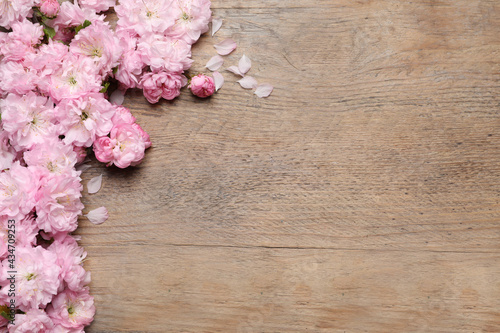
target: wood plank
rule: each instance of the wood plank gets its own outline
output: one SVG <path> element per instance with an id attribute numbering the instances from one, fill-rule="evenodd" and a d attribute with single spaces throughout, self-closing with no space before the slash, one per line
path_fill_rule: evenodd
<path id="1" fill-rule="evenodd" d="M 142 165 L 126 171 L 97 164 L 83 175 L 84 183 L 94 176 L 103 173 L 103 187 L 98 194 L 83 196 L 87 209 L 107 206 L 111 219 L 97 227 L 82 219 L 78 233 L 90 255 L 86 265 L 93 277 L 91 288 L 96 298 L 97 316 L 88 332 L 494 332 L 500 332 L 499 300 L 500 252 L 500 116 L 499 56 L 500 2 L 493 0 L 442 0 L 396 1 L 222 0 L 213 2 L 213 12 L 224 19 L 223 28 L 213 37 L 204 35 L 193 51 L 193 73 L 204 72 L 204 65 L 215 53 L 212 45 L 230 36 L 238 42 L 238 49 L 226 58 L 225 67 L 235 64 L 244 53 L 253 60 L 250 76 L 276 86 L 271 98 L 259 99 L 239 87 L 236 76 L 224 72 L 226 83 L 217 95 L 206 101 L 193 98 L 187 91 L 177 100 L 150 106 L 138 91 L 130 92 L 125 101 L 154 141 Z"/>

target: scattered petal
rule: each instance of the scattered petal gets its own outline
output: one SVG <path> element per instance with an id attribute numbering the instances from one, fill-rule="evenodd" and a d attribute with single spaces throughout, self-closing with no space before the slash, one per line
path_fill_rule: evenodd
<path id="1" fill-rule="evenodd" d="M 265 83 L 264 84 L 260 84 L 256 89 L 255 93 L 259 98 L 267 97 L 270 95 L 273 90 L 273 86 L 269 84 Z"/>
<path id="2" fill-rule="evenodd" d="M 251 66 L 251 60 L 245 55 L 243 55 L 241 59 L 239 61 L 238 67 L 240 72 L 243 74 L 245 74 L 250 70 Z"/>
<path id="3" fill-rule="evenodd" d="M 207 68 L 212 71 L 216 71 L 217 70 L 221 67 L 224 62 L 224 59 L 219 55 L 217 55 L 213 57 L 207 62 L 206 67 Z"/>
<path id="4" fill-rule="evenodd" d="M 237 75 L 239 75 L 243 77 L 244 75 L 242 74 L 237 66 L 230 66 L 227 70 Z"/>
<path id="5" fill-rule="evenodd" d="M 111 95 L 109 99 L 109 101 L 113 104 L 118 105 L 122 105 L 124 101 L 125 92 L 124 90 L 116 89 Z"/>
<path id="6" fill-rule="evenodd" d="M 219 55 L 227 55 L 229 54 L 237 48 L 237 45 L 235 41 L 229 38 L 219 43 L 214 45 L 214 46 L 216 50 Z"/>
<path id="7" fill-rule="evenodd" d="M 256 79 L 251 76 L 246 76 L 238 81 L 237 81 L 241 86 L 242 88 L 249 89 L 257 88 L 258 84 L 256 80 Z"/>
<path id="8" fill-rule="evenodd" d="M 216 91 L 218 91 L 222 86 L 224 82 L 224 77 L 218 71 L 214 71 L 216 72 L 213 72 L 213 77 L 216 88 Z"/>
<path id="9" fill-rule="evenodd" d="M 109 216 L 108 213 L 107 209 L 104 207 L 100 207 L 98 208 L 93 210 L 88 213 L 89 214 L 83 215 L 88 218 L 90 222 L 97 225 L 102 223 L 107 220 Z"/>
<path id="10" fill-rule="evenodd" d="M 83 164 L 76 166 L 75 170 L 83 172 L 91 168 L 92 166 L 89 164 Z"/>
<path id="11" fill-rule="evenodd" d="M 222 19 L 217 17 L 213 17 L 212 20 L 212 36 L 219 30 L 222 24 Z"/>
<path id="12" fill-rule="evenodd" d="M 100 190 L 102 183 L 102 174 L 100 175 L 95 177 L 90 180 L 87 185 L 88 191 L 89 194 L 93 194 L 98 192 Z"/>

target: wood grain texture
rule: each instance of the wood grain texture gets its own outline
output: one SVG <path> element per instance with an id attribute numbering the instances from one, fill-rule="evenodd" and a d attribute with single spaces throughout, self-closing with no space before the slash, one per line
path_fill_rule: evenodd
<path id="1" fill-rule="evenodd" d="M 91 290 L 96 299 L 97 315 L 87 332 L 464 332 L 500 332 L 500 113 L 500 2 L 493 0 L 421 0 L 408 2 L 392 0 L 287 0 L 213 0 L 213 13 L 224 18 L 223 28 L 213 37 L 204 35 L 193 51 L 193 73 L 204 72 L 204 65 L 215 53 L 212 45 L 230 36 L 238 42 L 238 49 L 226 58 L 225 68 L 236 63 L 244 53 L 254 62 L 249 74 L 276 87 L 272 97 L 263 100 L 240 88 L 234 75 L 224 71 L 226 84 L 211 100 L 197 100 L 186 91 L 179 99 L 150 106 L 138 91 L 131 92 L 124 101 L 151 136 L 153 146 L 140 166 L 125 171 L 98 165 L 83 174 L 84 184 L 95 175 L 104 174 L 101 192 L 83 197 L 88 210 L 104 205 L 110 212 L 110 220 L 97 227 L 82 219 L 78 232 L 89 255 L 85 265 L 92 273 Z"/>

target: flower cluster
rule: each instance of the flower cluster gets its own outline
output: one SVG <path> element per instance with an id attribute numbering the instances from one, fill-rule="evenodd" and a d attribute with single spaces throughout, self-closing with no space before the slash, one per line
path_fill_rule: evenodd
<path id="1" fill-rule="evenodd" d="M 90 274 L 84 270 L 82 263 L 87 254 L 77 243 L 78 238 L 72 235 L 84 207 L 81 201 L 81 171 L 76 170 L 92 149 L 98 161 L 122 168 L 139 164 L 152 141 L 127 108 L 110 102 L 107 90 L 112 79 L 119 82 L 119 89 L 140 88 L 149 102 L 156 103 L 161 98 L 170 100 L 180 95 L 180 89 L 189 82 L 183 73 L 192 65 L 191 47 L 207 29 L 211 17 L 210 0 L 122 0 L 115 7 L 115 0 L 80 0 L 59 2 L 55 0 L 0 0 L 0 24 L 6 32 L 0 32 L 0 301 L 0 332 L 81 332 L 93 319 L 95 308 L 89 290 Z M 114 6 L 118 17 L 117 29 L 112 29 L 102 12 Z M 104 207 L 84 215 L 92 221 L 108 217 Z M 206 94 L 207 82 L 194 84 L 201 87 L 200 94 Z"/>
<path id="2" fill-rule="evenodd" d="M 190 68 L 193 61 L 191 57 L 191 46 L 199 39 L 200 35 L 208 30 L 208 25 L 211 18 L 210 0 L 145 0 L 141 1 L 131 0 L 122 0 L 115 8 L 118 18 L 116 34 L 119 39 L 119 44 L 123 49 L 123 53 L 115 75 L 123 90 L 130 88 L 141 88 L 147 100 L 151 103 L 156 103 L 162 98 L 171 100 L 180 95 L 180 89 L 187 84 L 188 80 L 182 73 Z"/>

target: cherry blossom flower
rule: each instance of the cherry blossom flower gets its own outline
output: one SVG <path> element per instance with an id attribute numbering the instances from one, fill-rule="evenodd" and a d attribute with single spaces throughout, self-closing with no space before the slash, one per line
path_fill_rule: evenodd
<path id="1" fill-rule="evenodd" d="M 88 288 L 85 288 L 79 291 L 66 290 L 60 293 L 55 297 L 47 310 L 47 314 L 51 317 L 54 323 L 62 326 L 68 329 L 81 329 L 92 321 L 95 312 L 94 299 L 89 293 Z"/>
<path id="2" fill-rule="evenodd" d="M 215 84 L 213 78 L 202 74 L 199 74 L 191 79 L 189 87 L 192 93 L 198 97 L 205 98 L 211 96 L 215 91 Z"/>

